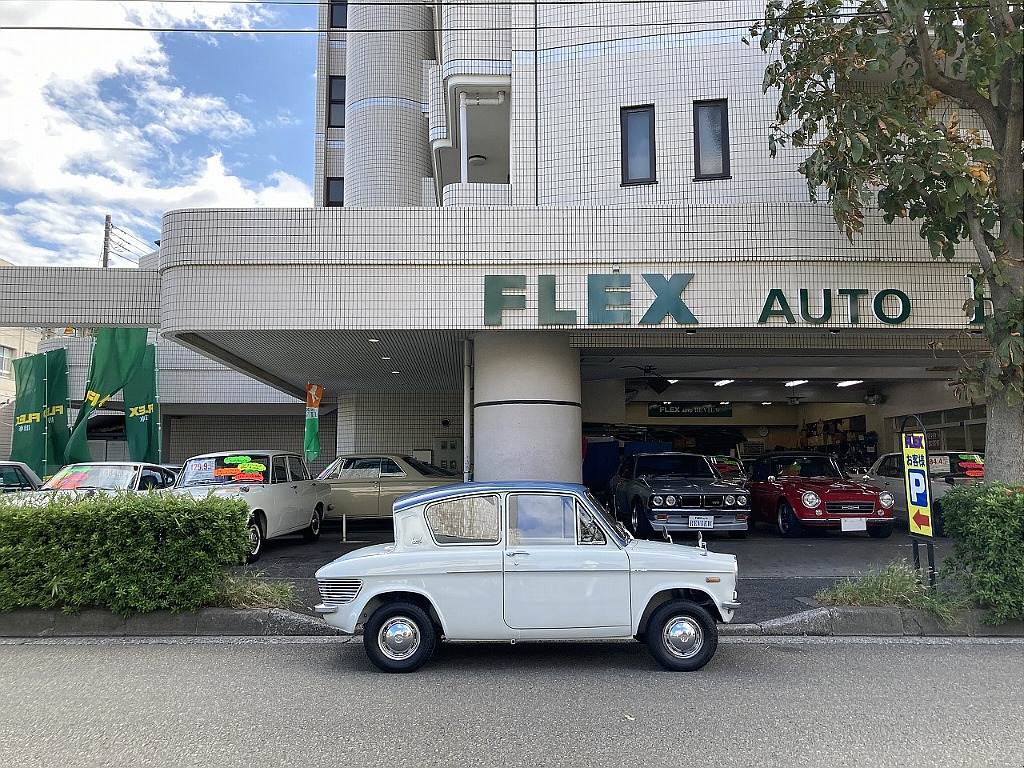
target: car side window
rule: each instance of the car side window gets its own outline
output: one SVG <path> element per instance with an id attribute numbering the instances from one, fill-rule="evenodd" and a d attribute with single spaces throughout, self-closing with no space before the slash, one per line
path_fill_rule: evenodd
<path id="1" fill-rule="evenodd" d="M 155 470 L 151 469 L 144 469 L 141 474 L 139 482 L 139 490 L 143 491 L 160 488 L 162 485 L 160 474 Z"/>
<path id="2" fill-rule="evenodd" d="M 751 480 L 761 482 L 767 480 L 768 474 L 768 467 L 767 462 L 757 462 L 754 466 L 751 473 Z"/>
<path id="3" fill-rule="evenodd" d="M 352 458 L 345 461 L 344 465 L 338 475 L 339 478 L 351 478 L 374 479 L 380 477 L 380 470 L 381 460 L 378 458 Z"/>
<path id="4" fill-rule="evenodd" d="M 386 458 L 381 458 L 381 476 L 400 477 L 406 475 L 399 465 L 393 460 Z"/>
<path id="5" fill-rule="evenodd" d="M 578 532 L 578 543 L 582 545 L 603 545 L 607 543 L 604 532 L 590 513 L 580 508 L 577 516 Z"/>
<path id="6" fill-rule="evenodd" d="M 454 499 L 436 502 L 428 506 L 425 512 L 426 522 L 437 544 L 493 544 L 499 542 L 500 516 L 499 500 L 497 496 L 490 495 Z"/>
<path id="7" fill-rule="evenodd" d="M 297 457 L 293 456 L 288 458 L 289 469 L 292 480 L 306 480 L 310 479 L 308 471 L 304 463 Z"/>
<path id="8" fill-rule="evenodd" d="M 549 494 L 517 494 L 509 496 L 508 520 L 509 540 L 510 545 L 574 545 L 576 541 L 575 518 L 575 503 L 572 497 Z"/>
<path id="9" fill-rule="evenodd" d="M 0 468 L 0 492 L 9 491 L 17 491 L 31 488 L 30 484 L 18 467 L 9 466 Z"/>
<path id="10" fill-rule="evenodd" d="M 288 474 L 284 456 L 277 456 L 273 458 L 272 465 L 272 469 L 271 484 L 284 483 L 288 481 Z"/>
<path id="11" fill-rule="evenodd" d="M 898 477 L 902 475 L 902 455 L 898 455 L 888 457 L 881 463 L 878 474 L 882 476 L 891 477 Z"/>

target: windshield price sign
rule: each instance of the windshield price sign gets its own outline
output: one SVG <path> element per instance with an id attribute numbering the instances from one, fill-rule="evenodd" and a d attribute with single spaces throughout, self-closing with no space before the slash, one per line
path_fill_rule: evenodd
<path id="1" fill-rule="evenodd" d="M 933 537 L 929 467 L 925 434 L 920 432 L 902 433 L 902 450 L 904 464 L 908 517 L 910 534 Z"/>

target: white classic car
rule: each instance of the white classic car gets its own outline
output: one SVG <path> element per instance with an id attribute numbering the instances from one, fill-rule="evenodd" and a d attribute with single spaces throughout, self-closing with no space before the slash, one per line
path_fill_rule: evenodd
<path id="1" fill-rule="evenodd" d="M 265 540 L 300 531 L 304 539 L 311 542 L 319 539 L 322 521 L 331 507 L 329 486 L 312 478 L 302 457 L 295 453 L 276 450 L 253 450 L 211 453 L 188 459 L 184 464 L 174 487 L 175 492 L 188 493 L 200 499 L 211 493 L 220 496 L 234 496 L 246 502 L 250 511 L 249 522 L 250 548 L 247 561 L 251 563 L 259 559 Z"/>
<path id="2" fill-rule="evenodd" d="M 645 643 L 654 659 L 669 670 L 696 671 L 710 660 L 719 644 L 716 622 L 730 622 L 737 607 L 737 563 L 734 555 L 709 553 L 706 548 L 637 540 L 582 485 L 525 481 L 464 483 L 402 496 L 394 505 L 395 542 L 355 550 L 320 568 L 316 573 L 322 603 L 315 608 L 331 626 L 353 635 L 361 628 L 369 661 L 386 672 L 414 671 L 429 659 L 438 641 L 499 641 L 634 638 Z"/>

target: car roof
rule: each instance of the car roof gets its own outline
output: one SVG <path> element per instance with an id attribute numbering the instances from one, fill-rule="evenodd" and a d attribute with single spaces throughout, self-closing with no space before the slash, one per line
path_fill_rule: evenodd
<path id="1" fill-rule="evenodd" d="M 30 466 L 23 462 L 11 460 L 0 460 L 0 466 L 14 466 L 25 472 L 29 479 L 34 481 L 38 484 L 42 484 L 42 480 Z"/>
<path id="2" fill-rule="evenodd" d="M 261 454 L 284 454 L 294 456 L 299 456 L 299 452 L 280 449 L 266 449 L 247 448 L 243 449 L 209 452 L 195 455 L 186 460 L 186 462 L 194 459 L 227 456 L 231 456 L 250 453 Z"/>
<path id="3" fill-rule="evenodd" d="M 399 497 L 394 504 L 395 511 L 409 508 L 423 503 L 451 497 L 473 494 L 537 491 L 546 492 L 572 492 L 578 494 L 587 493 L 587 487 L 581 484 L 549 481 L 510 481 L 480 481 L 452 484 L 415 492 Z"/>

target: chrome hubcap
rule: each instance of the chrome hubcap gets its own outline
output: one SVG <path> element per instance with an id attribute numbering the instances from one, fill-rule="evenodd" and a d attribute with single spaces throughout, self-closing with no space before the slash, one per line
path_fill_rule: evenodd
<path id="1" fill-rule="evenodd" d="M 250 553 L 255 554 L 260 548 L 260 536 L 259 531 L 255 524 L 249 526 Z"/>
<path id="2" fill-rule="evenodd" d="M 378 644 L 384 655 L 393 660 L 403 660 L 414 654 L 420 646 L 420 635 L 417 625 L 411 620 L 406 617 L 397 616 L 390 619 L 381 627 L 378 636 Z"/>
<path id="3" fill-rule="evenodd" d="M 692 657 L 700 651 L 704 642 L 702 627 L 689 616 L 684 615 L 674 617 L 666 622 L 663 634 L 663 642 L 666 649 L 674 656 L 681 659 L 687 659 Z"/>
<path id="4" fill-rule="evenodd" d="M 313 516 L 310 523 L 310 529 L 314 535 L 315 534 L 318 533 L 320 528 L 320 518 L 318 514 L 314 512 Z"/>

